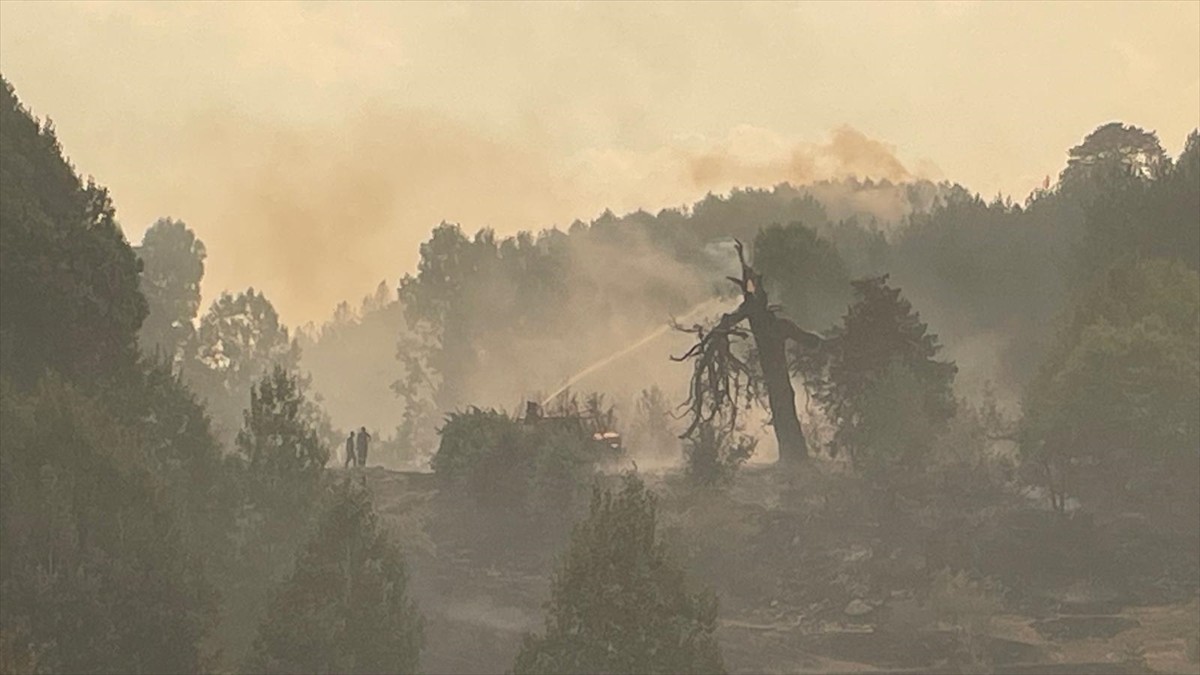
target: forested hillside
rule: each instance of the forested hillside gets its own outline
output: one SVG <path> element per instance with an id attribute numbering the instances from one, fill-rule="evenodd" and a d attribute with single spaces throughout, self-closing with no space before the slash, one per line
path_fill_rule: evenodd
<path id="1" fill-rule="evenodd" d="M 415 270 L 398 269 L 363 300 L 347 299 L 323 325 L 291 329 L 262 291 L 236 288 L 202 300 L 203 225 L 164 216 L 133 246 L 118 221 L 119 197 L 75 171 L 50 122 L 34 117 L 5 80 L 0 114 L 0 672 L 815 672 L 842 669 L 1044 672 L 1049 663 L 1123 672 L 1196 669 L 1200 574 L 1200 133 L 1192 131 L 1178 157 L 1167 155 L 1154 132 L 1116 121 L 1082 133 L 1058 176 L 1022 201 L 981 197 L 960 184 L 855 180 L 741 189 L 656 213 L 603 214 L 560 230 L 541 223 L 509 236 L 468 223 L 434 223 Z M 360 427 L 374 438 L 368 467 L 343 468 L 345 439 Z"/>
<path id="2" fill-rule="evenodd" d="M 0 126 L 0 264 L 3 270 L 2 368 L 0 386 L 3 444 L 0 467 L 0 593 L 0 672 L 162 672 L 236 671 L 247 666 L 258 625 L 267 615 L 267 603 L 320 514 L 370 502 L 353 490 L 329 493 L 323 471 L 330 449 L 319 437 L 321 415 L 303 390 L 303 380 L 275 357 L 294 352 L 268 301 L 252 292 L 221 298 L 198 328 L 193 327 L 204 249 L 181 223 L 164 220 L 154 227 L 137 254 L 122 235 L 108 192 L 90 180 L 82 182 L 64 156 L 51 124 L 34 119 L 4 81 Z M 408 603 L 391 603 L 378 612 L 415 625 L 416 610 Z M 399 651 L 400 664 L 415 664 L 420 630 L 413 628 L 413 640 Z M 390 583 L 403 594 L 403 563 L 393 559 Z M 214 428 L 213 420 L 236 433 L 227 442 Z"/>

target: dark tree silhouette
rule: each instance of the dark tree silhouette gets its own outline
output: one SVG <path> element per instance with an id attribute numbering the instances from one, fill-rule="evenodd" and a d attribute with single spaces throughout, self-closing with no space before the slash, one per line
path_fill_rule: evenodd
<path id="1" fill-rule="evenodd" d="M 259 629 L 254 651 L 245 667 L 249 672 L 276 673 L 416 673 L 422 641 L 422 618 L 408 590 L 408 575 L 401 550 L 387 538 L 367 488 L 352 484 L 348 478 L 335 488 L 310 540 L 296 557 L 293 571 L 278 587 Z"/>
<path id="2" fill-rule="evenodd" d="M 194 336 L 193 322 L 199 310 L 201 299 L 200 284 L 204 274 L 205 246 L 184 222 L 161 217 L 148 229 L 136 251 L 143 265 L 140 281 L 140 288 L 148 303 L 149 313 L 139 332 L 139 344 L 146 355 L 158 354 L 174 367 L 181 361 L 187 344 Z"/>
<path id="3" fill-rule="evenodd" d="M 41 123 L 22 105 L 8 81 L 0 77 L 0 306 L 4 307 L 0 328 L 0 355 L 6 375 L 23 388 L 31 388 L 46 369 L 55 370 L 76 384 L 97 382 L 130 373 L 137 359 L 136 334 L 147 313 L 146 301 L 138 290 L 140 264 L 116 221 L 115 211 L 107 190 L 91 180 L 82 181 L 64 155 L 50 120 Z"/>
<path id="4" fill-rule="evenodd" d="M 741 278 L 727 277 L 742 290 L 743 300 L 733 312 L 724 314 L 715 326 L 707 329 L 699 325 L 675 328 L 696 335 L 697 341 L 684 355 L 672 358 L 676 361 L 693 361 L 694 367 L 688 400 L 684 403 L 691 421 L 682 438 L 693 439 L 700 429 L 725 412 L 724 418 L 731 429 L 736 427 L 738 409 L 757 399 L 764 388 L 779 449 L 780 462 L 800 461 L 807 457 L 807 446 L 795 408 L 795 391 L 790 378 L 791 369 L 786 349 L 790 340 L 804 349 L 814 349 L 823 342 L 820 336 L 802 329 L 789 319 L 778 315 L 778 307 L 770 303 L 762 275 L 746 263 L 742 243 L 734 240 L 742 271 Z M 733 343 L 753 336 L 762 383 L 748 364 L 734 353 Z"/>
<path id="5" fill-rule="evenodd" d="M 588 516 L 576 526 L 552 583 L 544 631 L 526 635 L 511 672 L 518 674 L 619 673 L 725 673 L 725 669 L 716 634 L 718 604 L 712 591 L 692 589 L 684 570 L 672 556 L 660 526 L 657 498 L 635 474 L 626 474 L 619 485 L 606 489 L 594 487 Z"/>

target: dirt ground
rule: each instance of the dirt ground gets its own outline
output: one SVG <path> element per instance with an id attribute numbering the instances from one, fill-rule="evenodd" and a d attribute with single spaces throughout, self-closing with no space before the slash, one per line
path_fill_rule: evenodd
<path id="1" fill-rule="evenodd" d="M 800 556 L 816 580 L 851 589 L 850 595 L 832 593 L 812 603 L 813 590 L 794 577 L 806 574 L 782 561 L 761 560 L 757 568 L 741 559 L 715 561 L 683 546 L 680 552 L 694 582 L 715 588 L 721 600 L 719 635 L 727 668 L 733 673 L 937 673 L 942 672 L 1051 673 L 1200 673 L 1196 644 L 1200 634 L 1200 598 L 1153 604 L 1066 595 L 1021 611 L 1007 611 L 988 617 L 986 627 L 967 637 L 962 627 L 941 621 L 897 629 L 904 606 L 917 604 L 911 591 L 893 581 L 889 591 L 880 591 L 875 577 L 860 582 L 858 567 L 871 564 L 873 540 L 864 535 L 861 543 L 811 541 L 810 547 L 825 555 L 836 549 L 835 568 L 817 566 L 816 552 Z M 421 668 L 430 673 L 500 673 L 509 669 L 525 633 L 540 630 L 556 553 L 566 544 L 566 531 L 531 541 L 528 533 L 484 524 L 485 530 L 441 526 L 445 504 L 439 501 L 437 481 L 430 475 L 369 469 L 365 473 L 383 521 L 407 551 L 414 594 L 426 619 L 426 643 Z M 728 546 L 741 546 L 770 534 L 769 518 L 788 500 L 749 479 L 728 497 L 747 508 L 742 516 L 734 507 L 719 509 L 722 518 L 730 518 Z M 657 487 L 664 496 L 662 520 L 669 537 L 691 536 L 686 529 L 671 526 L 683 512 L 699 518 L 711 517 L 680 501 L 666 479 Z M 903 566 L 903 555 L 876 563 L 876 567 Z M 963 660 L 964 644 L 974 645 L 974 658 Z M 754 579 L 728 579 L 732 572 Z"/>

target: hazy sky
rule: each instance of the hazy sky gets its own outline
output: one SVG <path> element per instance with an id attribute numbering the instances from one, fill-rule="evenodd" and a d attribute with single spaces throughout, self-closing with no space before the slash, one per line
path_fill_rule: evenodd
<path id="1" fill-rule="evenodd" d="M 508 232 L 592 218 L 607 206 L 618 212 L 682 204 L 737 184 L 760 185 L 858 173 L 952 179 L 989 196 L 1000 190 L 1021 199 L 1048 174 L 1058 174 L 1068 149 L 1100 123 L 1118 119 L 1156 130 L 1172 155 L 1200 120 L 1200 3 L 670 4 L 545 4 L 22 3 L 0 2 L 0 69 L 35 115 L 51 117 L 75 166 L 111 188 L 123 226 L 135 243 L 155 217 L 168 215 L 188 221 L 210 248 L 205 294 L 252 285 L 264 289 L 290 324 L 326 317 L 339 299 L 362 297 L 382 278 L 394 283 L 416 260 L 418 243 L 442 219 Z"/>

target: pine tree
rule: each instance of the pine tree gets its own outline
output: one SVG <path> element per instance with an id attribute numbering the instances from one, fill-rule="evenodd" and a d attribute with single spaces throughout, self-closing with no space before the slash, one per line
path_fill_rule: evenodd
<path id="1" fill-rule="evenodd" d="M 700 424 L 694 436 L 686 441 L 684 450 L 685 466 L 685 475 L 694 486 L 710 487 L 730 484 L 737 469 L 752 456 L 757 444 L 757 439 L 744 433 L 739 429 L 732 429 L 716 420 Z"/>
<path id="2" fill-rule="evenodd" d="M 115 219 L 115 210 L 106 190 L 90 180 L 83 184 L 64 155 L 51 122 L 40 123 L 22 106 L 9 82 L 0 78 L 0 306 L 0 360 L 8 377 L 21 387 L 30 388 L 46 369 L 53 369 L 80 386 L 128 373 L 136 364 L 136 333 L 147 313 L 147 305 L 137 286 L 140 264 Z"/>
<path id="3" fill-rule="evenodd" d="M 0 626 L 0 672 L 120 672 L 131 673 L 194 672 L 204 668 L 199 643 L 210 615 L 212 597 L 195 560 L 187 557 L 175 515 L 162 498 L 159 482 L 149 470 L 134 433 L 114 422 L 112 415 L 57 376 L 48 376 L 29 397 L 16 393 L 6 380 L 0 382 L 0 426 L 5 431 L 0 462 Z"/>
<path id="4" fill-rule="evenodd" d="M 875 440 L 887 440 L 893 431 L 891 405 L 879 400 L 881 391 L 905 387 L 902 395 L 918 420 L 936 426 L 953 417 L 956 404 L 951 386 L 958 367 L 954 363 L 936 360 L 941 344 L 898 289 L 890 287 L 886 275 L 852 282 L 856 299 L 840 325 L 831 330 L 820 353 L 803 364 L 809 385 L 825 412 L 837 426 L 833 448 L 848 450 L 855 462 L 863 451 L 871 452 L 878 458 L 880 449 L 870 447 Z"/>
<path id="5" fill-rule="evenodd" d="M 222 540 L 227 521 L 214 499 L 219 461 L 201 411 L 178 384 L 137 360 L 136 333 L 148 310 L 138 287 L 140 264 L 115 221 L 115 209 L 105 189 L 80 179 L 65 157 L 50 122 L 39 122 L 22 106 L 9 82 L 0 82 L 0 434 L 0 672 L 193 672 L 207 667 L 199 644 L 213 616 L 213 593 L 200 574 L 208 561 L 197 556 Z"/>
<path id="6" fill-rule="evenodd" d="M 193 339 L 195 330 L 193 324 L 199 310 L 201 298 L 200 285 L 204 272 L 205 246 L 182 221 L 163 218 L 155 222 L 146 232 L 137 253 L 143 267 L 140 279 L 140 288 L 148 303 L 149 313 L 139 332 L 139 343 L 144 354 L 151 355 L 158 354 L 174 368 L 182 360 L 186 346 Z"/>
<path id="7" fill-rule="evenodd" d="M 725 671 L 715 635 L 717 600 L 710 592 L 690 593 L 683 570 L 668 555 L 667 546 L 658 533 L 656 498 L 636 475 L 626 475 L 618 490 L 594 488 L 589 517 L 576 527 L 561 566 L 554 579 L 544 634 L 527 636 L 514 664 L 514 673 L 717 673 Z"/>
<path id="8" fill-rule="evenodd" d="M 300 378 L 277 366 L 251 389 L 250 406 L 244 413 L 244 424 L 237 437 L 237 453 L 234 457 L 234 472 L 240 477 L 242 490 L 236 540 L 237 572 L 231 576 L 232 586 L 224 591 L 229 598 L 228 617 L 222 627 L 224 640 L 234 662 L 242 662 L 251 646 L 254 627 L 260 623 L 267 604 L 269 590 L 288 573 L 297 550 L 311 533 L 321 497 L 322 470 L 330 454 L 319 440 Z"/>
<path id="9" fill-rule="evenodd" d="M 189 385 L 204 401 L 213 421 L 214 430 L 223 441 L 232 441 L 241 420 L 240 415 L 249 392 L 259 380 L 270 375 L 274 367 L 279 366 L 287 370 L 295 370 L 300 358 L 299 343 L 290 339 L 288 327 L 282 324 L 273 305 L 265 295 L 251 288 L 236 295 L 223 293 L 202 317 L 181 363 L 185 379 Z"/>
<path id="10" fill-rule="evenodd" d="M 368 491 L 347 479 L 334 489 L 330 505 L 321 517 L 316 532 L 297 559 L 294 572 L 281 584 L 261 625 L 249 669 L 256 672 L 287 673 L 415 673 L 422 641 L 422 623 L 418 610 L 407 594 L 407 574 L 399 549 L 387 539 L 380 527 Z"/>
<path id="11" fill-rule="evenodd" d="M 290 510 L 300 505 L 295 500 L 306 500 L 320 481 L 321 471 L 329 458 L 329 449 L 321 445 L 300 378 L 278 365 L 271 372 L 263 377 L 250 393 L 250 407 L 244 413 L 244 424 L 237 436 L 237 449 L 246 463 L 251 487 L 251 501 L 261 508 Z"/>

